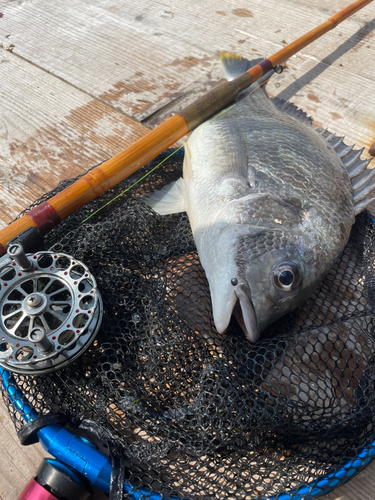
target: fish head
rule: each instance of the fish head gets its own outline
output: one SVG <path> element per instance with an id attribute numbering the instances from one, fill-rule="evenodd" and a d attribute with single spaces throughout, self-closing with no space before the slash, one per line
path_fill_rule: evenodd
<path id="1" fill-rule="evenodd" d="M 234 310 L 234 314 L 249 340 L 253 341 L 271 324 L 294 309 L 308 298 L 313 292 L 325 273 L 328 266 L 324 265 L 322 251 L 303 245 L 299 240 L 297 245 L 288 244 L 286 248 L 273 249 L 264 253 L 248 263 L 242 270 L 240 282 L 243 290 L 238 294 L 239 298 Z M 251 330 L 243 329 L 250 320 L 243 319 L 248 307 L 241 304 L 250 298 L 256 319 L 256 329 L 252 334 Z M 246 290 L 245 299 L 241 298 Z"/>
<path id="2" fill-rule="evenodd" d="M 232 237 L 220 242 L 219 251 L 222 256 L 221 272 L 216 272 L 214 276 L 208 276 L 210 285 L 214 320 L 217 330 L 224 333 L 233 314 L 250 342 L 256 342 L 264 329 L 272 323 L 298 306 L 311 295 L 332 264 L 336 254 L 328 251 L 320 243 L 313 230 L 286 234 L 273 230 L 263 230 L 256 232 L 251 228 L 246 235 L 246 228 L 242 227 L 237 238 L 232 232 Z"/>

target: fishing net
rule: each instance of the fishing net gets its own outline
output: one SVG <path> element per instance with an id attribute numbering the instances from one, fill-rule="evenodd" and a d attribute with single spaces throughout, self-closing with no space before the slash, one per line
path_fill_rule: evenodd
<path id="1" fill-rule="evenodd" d="M 375 410 L 374 325 L 375 321 L 374 224 L 368 212 L 358 216 L 346 248 L 314 295 L 302 306 L 270 327 L 255 345 L 249 343 L 233 319 L 225 336 L 217 334 L 213 323 L 208 284 L 199 261 L 186 213 L 160 217 L 143 203 L 142 194 L 156 190 L 181 176 L 183 153 L 178 151 L 140 183 L 99 212 L 95 212 L 169 155 L 169 151 L 130 178 L 80 210 L 46 236 L 45 247 L 55 252 L 64 252 L 85 263 L 96 278 L 104 303 L 104 319 L 96 339 L 85 353 L 69 366 L 54 373 L 36 376 L 13 375 L 25 396 L 41 415 L 57 411 L 65 414 L 73 430 L 90 422 L 103 431 L 98 446 L 108 455 L 115 443 L 124 460 L 126 480 L 145 498 L 147 489 L 162 496 L 206 500 L 220 499 L 247 500 L 268 497 L 279 499 L 290 498 L 284 493 L 311 482 L 298 498 L 319 494 L 315 481 L 357 456 L 374 436 Z M 15 427 L 19 431 L 24 424 L 20 414 L 4 395 Z M 67 181 L 33 205 L 44 201 L 73 181 Z M 352 473 L 345 469 L 335 484 L 345 482 Z"/>

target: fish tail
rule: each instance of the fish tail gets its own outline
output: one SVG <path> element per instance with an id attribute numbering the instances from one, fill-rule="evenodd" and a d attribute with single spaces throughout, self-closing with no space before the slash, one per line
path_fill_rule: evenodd
<path id="1" fill-rule="evenodd" d="M 220 62 L 222 66 L 223 70 L 228 81 L 233 80 L 253 67 L 257 65 L 265 59 L 261 58 L 256 59 L 252 60 L 249 60 L 240 56 L 231 53 L 225 52 L 221 52 L 220 58 Z M 274 72 L 273 68 L 271 71 L 264 75 L 244 91 L 247 92 L 254 90 L 259 86 L 266 82 Z"/>

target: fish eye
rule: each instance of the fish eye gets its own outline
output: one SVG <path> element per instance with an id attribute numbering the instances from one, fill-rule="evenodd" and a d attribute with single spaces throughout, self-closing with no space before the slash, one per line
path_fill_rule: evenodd
<path id="1" fill-rule="evenodd" d="M 277 265 L 273 270 L 274 284 L 281 291 L 287 292 L 295 289 L 299 285 L 301 276 L 297 265 L 291 262 L 285 262 Z"/>
<path id="2" fill-rule="evenodd" d="M 278 284 L 282 287 L 290 287 L 292 284 L 294 280 L 294 275 L 292 271 L 290 270 L 283 270 L 278 276 Z"/>

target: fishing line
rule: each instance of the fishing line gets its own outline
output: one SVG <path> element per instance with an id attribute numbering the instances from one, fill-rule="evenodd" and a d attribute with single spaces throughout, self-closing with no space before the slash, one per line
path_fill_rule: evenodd
<path id="1" fill-rule="evenodd" d="M 247 94 L 250 95 L 254 92 L 259 88 L 265 84 L 270 80 L 273 75 L 270 76 L 270 77 L 260 84 L 250 92 Z"/>
<path id="2" fill-rule="evenodd" d="M 135 186 L 146 178 L 158 168 L 166 161 L 179 151 L 185 146 L 185 142 L 183 145 L 179 147 L 175 150 L 168 156 L 161 161 L 154 167 L 135 182 L 98 209 L 80 222 L 82 224 L 115 201 Z M 231 109 L 236 105 L 234 104 L 227 108 L 216 115 L 205 123 L 202 128 L 203 128 L 216 119 Z M 262 86 L 266 84 L 270 80 L 273 75 L 273 73 L 269 78 L 260 84 L 247 95 L 250 95 Z"/>
<path id="3" fill-rule="evenodd" d="M 83 220 L 82 219 L 81 223 L 87 222 L 86 221 L 95 215 L 103 209 L 112 203 L 127 192 L 152 173 L 166 161 L 179 151 L 185 146 L 185 142 L 184 144 L 173 151 L 170 155 L 165 158 L 154 167 L 147 173 L 145 174 L 135 182 L 108 202 L 102 206 Z M 231 109 L 236 105 L 234 104 L 219 113 L 205 123 L 202 128 L 203 128 L 220 116 Z"/>
<path id="4" fill-rule="evenodd" d="M 165 158 L 158 164 L 147 173 L 140 178 L 135 182 L 113 198 L 108 202 L 102 206 L 83 220 L 81 221 L 81 225 L 82 224 L 95 215 L 103 209 L 112 203 L 117 199 L 127 192 L 136 185 L 143 180 L 160 166 L 171 157 L 184 147 L 184 144 L 178 148 Z"/>

